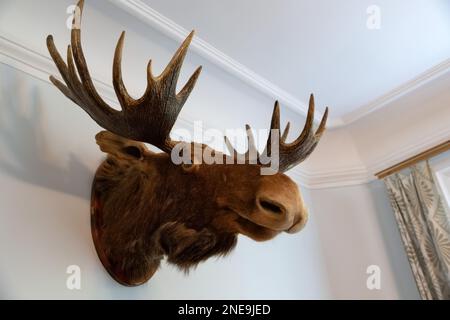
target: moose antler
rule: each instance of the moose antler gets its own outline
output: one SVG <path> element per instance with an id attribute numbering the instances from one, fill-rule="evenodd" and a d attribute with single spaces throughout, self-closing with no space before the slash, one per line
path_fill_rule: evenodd
<path id="1" fill-rule="evenodd" d="M 147 70 L 147 87 L 142 97 L 134 100 L 128 93 L 122 80 L 121 67 L 122 52 L 125 32 L 121 34 L 116 47 L 113 65 L 113 85 L 121 107 L 121 111 L 111 108 L 97 93 L 90 75 L 81 45 L 81 32 L 79 28 L 83 9 L 84 1 L 80 0 L 78 4 L 79 14 L 75 13 L 71 33 L 71 43 L 67 50 L 67 65 L 57 50 L 51 35 L 47 37 L 47 47 L 63 79 L 65 84 L 51 76 L 50 80 L 61 92 L 84 110 L 102 127 L 125 138 L 150 143 L 168 153 L 174 145 L 169 136 L 171 130 L 183 106 L 194 87 L 201 70 L 201 66 L 194 72 L 181 91 L 177 95 L 176 87 L 181 67 L 194 33 L 193 30 L 179 48 L 163 72 L 159 76 L 153 77 L 151 69 L 151 60 L 149 61 Z"/>
<path id="2" fill-rule="evenodd" d="M 286 171 L 303 161 L 311 154 L 317 145 L 325 129 L 328 116 L 328 106 L 326 109 L 319 125 L 318 129 L 314 132 L 313 128 L 314 122 L 314 112 L 315 106 L 313 93 L 311 95 L 309 101 L 309 106 L 305 125 L 300 135 L 293 141 L 289 143 L 285 143 L 289 129 L 289 122 L 283 134 L 279 140 L 279 169 L 282 173 Z M 275 104 L 271 122 L 271 131 L 270 131 L 266 146 L 266 151 L 268 156 L 272 156 L 271 147 L 271 141 L 272 129 L 280 129 L 280 114 L 278 100 Z"/>
<path id="3" fill-rule="evenodd" d="M 147 69 L 147 87 L 142 97 L 134 100 L 129 94 L 123 82 L 121 68 L 121 63 L 125 32 L 120 35 L 115 51 L 113 65 L 113 85 L 122 110 L 113 109 L 102 99 L 96 90 L 90 75 L 81 45 L 81 32 L 80 27 L 84 0 L 80 0 L 78 4 L 79 11 L 75 14 L 71 32 L 71 44 L 67 49 L 67 65 L 57 50 L 51 35 L 47 37 L 47 46 L 65 84 L 51 76 L 50 80 L 62 93 L 82 108 L 102 127 L 118 135 L 128 139 L 150 143 L 166 152 L 170 152 L 175 144 L 170 138 L 170 132 L 183 106 L 193 89 L 201 71 L 201 66 L 195 71 L 180 92 L 176 94 L 176 87 L 180 71 L 190 43 L 194 34 L 194 30 L 190 33 L 176 52 L 164 71 L 157 77 L 152 76 L 151 63 L 150 59 Z M 279 170 L 284 172 L 306 159 L 316 146 L 325 128 L 328 112 L 327 108 L 317 131 L 313 133 L 314 111 L 314 98 L 311 94 L 305 127 L 299 137 L 290 143 L 286 142 L 290 124 L 288 123 L 282 135 L 279 139 Z M 248 150 L 245 154 L 241 155 L 247 163 L 255 159 L 257 164 L 264 164 L 256 148 L 251 129 L 247 124 Z M 271 148 L 272 130 L 280 130 L 280 114 L 278 100 L 274 108 L 269 135 L 264 153 L 267 157 L 273 157 Z M 225 142 L 232 155 L 237 156 L 237 152 L 225 136 Z"/>
<path id="4" fill-rule="evenodd" d="M 304 160 L 312 153 L 319 141 L 325 129 L 328 115 L 328 107 L 327 107 L 317 130 L 313 132 L 315 102 L 312 93 L 309 102 L 309 106 L 305 125 L 301 134 L 293 142 L 287 143 L 286 142 L 290 127 L 290 123 L 288 122 L 281 136 L 277 142 L 279 147 L 278 151 L 279 163 L 279 171 L 284 172 L 288 170 Z M 248 148 L 246 153 L 239 155 L 247 161 L 255 161 L 259 164 L 265 164 L 265 161 L 261 159 L 263 155 L 268 157 L 277 156 L 272 154 L 272 130 L 280 130 L 280 113 L 278 100 L 276 100 L 272 116 L 270 131 L 264 151 L 262 155 L 258 153 L 250 126 L 246 125 L 247 138 L 248 142 Z M 238 152 L 233 147 L 227 137 L 225 137 L 225 143 L 232 156 L 239 157 Z"/>

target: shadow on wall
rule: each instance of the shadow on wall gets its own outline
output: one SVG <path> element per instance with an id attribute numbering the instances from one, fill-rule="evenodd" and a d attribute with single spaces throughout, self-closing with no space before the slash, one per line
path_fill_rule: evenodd
<path id="1" fill-rule="evenodd" d="M 39 93 L 36 88 L 31 88 L 14 72 L 3 69 L 0 75 L 0 171 L 25 182 L 62 192 L 86 199 L 90 199 L 90 188 L 87 184 L 86 177 L 93 177 L 93 173 L 74 155 L 70 153 L 67 165 L 62 166 L 51 160 L 51 156 L 55 152 L 47 142 L 47 138 L 43 128 L 45 117 L 41 103 Z"/>

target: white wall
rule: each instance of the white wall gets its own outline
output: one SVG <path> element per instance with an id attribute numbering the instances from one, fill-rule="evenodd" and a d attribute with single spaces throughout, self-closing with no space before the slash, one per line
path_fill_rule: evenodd
<path id="1" fill-rule="evenodd" d="M 311 212 L 316 217 L 319 227 L 319 234 L 325 257 L 328 275 L 333 296 L 340 299 L 419 299 L 418 294 L 406 256 L 402 246 L 400 237 L 384 186 L 379 180 L 368 184 L 337 188 L 311 190 Z M 369 265 L 378 265 L 381 270 L 381 290 L 368 290 L 366 286 L 367 275 L 366 270 Z"/>
<path id="2" fill-rule="evenodd" d="M 94 136 L 100 129 L 91 119 L 47 82 L 40 72 L 11 57 L 0 56 L 1 61 L 33 74 L 32 76 L 0 63 L 0 290 L 0 298 L 141 298 L 145 299 L 190 298 L 418 298 L 389 205 L 380 184 L 313 190 L 303 189 L 306 202 L 311 210 L 311 219 L 304 231 L 295 235 L 284 235 L 268 243 L 255 243 L 241 236 L 237 249 L 228 257 L 217 261 L 211 260 L 201 265 L 187 277 L 165 264 L 148 285 L 130 289 L 122 287 L 111 280 L 99 262 L 92 244 L 89 221 L 90 184 L 95 170 L 103 156 L 94 142 Z M 145 68 L 148 58 L 153 57 L 156 73 L 161 70 L 176 48 L 177 44 L 104 2 L 87 2 L 83 29 L 83 41 L 87 58 L 95 78 L 111 84 L 111 66 L 114 47 L 120 31 L 126 27 L 127 33 L 123 65 L 125 81 L 132 93 L 142 92 L 145 84 Z M 200 80 L 180 116 L 188 120 L 202 120 L 212 128 L 242 128 L 246 122 L 257 128 L 267 128 L 273 104 L 270 99 L 192 53 L 186 60 L 181 82 L 185 80 L 199 63 L 204 66 Z M 40 2 L 3 0 L 0 5 L 0 35 L 7 37 L 46 57 L 45 36 L 53 32 L 58 47 L 64 49 L 70 35 L 65 26 L 65 9 L 72 1 L 44 0 Z M 328 131 L 314 156 L 302 165 L 303 171 L 312 172 L 365 166 L 353 133 L 343 130 Z M 370 291 L 365 288 L 365 268 L 370 264 L 378 264 L 383 269 L 382 291 Z M 65 288 L 66 266 L 78 264 L 82 270 L 82 291 L 70 291 Z M 293 136 L 305 120 L 284 108 L 282 116 L 293 123 Z M 180 121 L 175 125 L 182 128 L 187 122 Z"/>

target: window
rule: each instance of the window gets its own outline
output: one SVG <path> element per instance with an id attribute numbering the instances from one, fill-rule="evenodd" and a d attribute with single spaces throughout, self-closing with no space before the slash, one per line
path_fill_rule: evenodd
<path id="1" fill-rule="evenodd" d="M 443 198 L 444 202 L 446 202 L 447 208 L 450 208 L 450 151 L 448 151 L 435 158 L 430 161 L 430 165 L 434 173 L 436 183 L 441 194 Z"/>

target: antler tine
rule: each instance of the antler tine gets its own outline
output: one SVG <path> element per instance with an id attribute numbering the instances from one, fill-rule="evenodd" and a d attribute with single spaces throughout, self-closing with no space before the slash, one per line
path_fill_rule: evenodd
<path id="1" fill-rule="evenodd" d="M 79 27 L 81 23 L 84 4 L 84 0 L 80 0 L 77 5 L 79 9 L 79 14 L 75 13 L 71 33 L 71 42 L 73 55 L 76 66 L 84 88 L 86 93 L 91 99 L 95 101 L 96 105 L 103 113 L 108 114 L 112 114 L 116 112 L 116 111 L 103 101 L 103 100 L 97 92 L 95 88 L 89 72 L 82 48 L 81 43 L 81 30 Z"/>
<path id="2" fill-rule="evenodd" d="M 66 64 L 59 53 L 55 46 L 53 37 L 54 36 L 50 35 L 47 38 L 47 46 L 50 54 L 55 64 L 63 79 L 66 83 L 69 83 L 68 76 L 68 69 Z M 52 78 L 56 80 L 53 76 Z"/>
<path id="3" fill-rule="evenodd" d="M 179 113 L 194 87 L 202 69 L 201 65 L 198 67 L 177 95 L 176 88 L 181 68 L 191 42 L 194 36 L 195 32 L 194 29 L 187 37 L 179 47 L 162 73 L 157 77 L 153 77 L 151 69 L 151 60 L 149 61 L 147 74 L 148 80 L 147 90 L 142 99 L 145 100 L 146 98 L 150 99 L 154 93 L 152 90 L 156 83 L 160 83 L 159 87 L 162 95 L 169 97 L 175 96 L 177 103 L 171 104 L 169 109 L 164 110 L 167 114 L 167 119 L 173 119 L 172 124 L 168 123 L 171 129 Z"/>
<path id="4" fill-rule="evenodd" d="M 52 76 L 50 76 L 50 81 L 67 97 L 77 104 L 79 104 L 80 101 L 74 89 L 70 79 L 68 66 L 66 64 L 59 53 L 54 43 L 53 36 L 49 35 L 47 38 L 47 46 L 50 54 L 52 58 L 66 85 Z"/>
<path id="5" fill-rule="evenodd" d="M 271 120 L 271 125 L 269 131 L 269 133 L 266 145 L 264 152 L 265 155 L 270 156 L 271 156 L 271 150 L 272 130 L 279 130 L 280 128 L 280 117 L 279 102 L 275 101 L 274 107 Z"/>
<path id="6" fill-rule="evenodd" d="M 108 106 L 97 94 L 97 98 L 90 93 L 90 91 L 85 88 L 84 83 L 80 82 L 74 65 L 73 56 L 77 52 L 73 48 L 73 46 L 68 46 L 67 51 L 67 65 L 64 61 L 55 46 L 53 38 L 50 34 L 47 38 L 47 46 L 51 56 L 61 75 L 65 83 L 64 84 L 51 75 L 50 81 L 67 97 L 84 109 L 100 126 L 104 127 L 109 124 L 108 116 L 117 113 L 117 111 Z M 83 6 L 83 0 L 78 3 L 79 10 L 75 15 L 72 28 L 72 35 L 78 23 L 80 23 L 80 18 Z M 75 44 L 79 46 L 79 41 L 72 41 L 72 44 Z M 90 80 L 89 73 L 87 73 L 91 86 L 93 87 L 92 81 Z M 80 69 L 77 65 L 78 73 L 80 73 Z M 100 99 L 103 104 L 98 104 Z"/>
<path id="7" fill-rule="evenodd" d="M 316 132 L 313 131 L 314 117 L 314 111 L 315 105 L 314 100 L 314 96 L 311 94 L 309 102 L 309 107 L 307 117 L 304 128 L 300 136 L 291 143 L 285 143 L 284 141 L 280 141 L 280 157 L 279 161 L 280 167 L 280 171 L 284 172 L 306 159 L 313 151 L 318 143 L 322 134 L 324 132 L 328 115 L 328 108 L 326 109 L 319 126 Z"/>
<path id="8" fill-rule="evenodd" d="M 79 104 L 83 110 L 84 110 L 94 119 L 100 123 L 98 124 L 104 125 L 102 120 L 103 118 L 101 112 L 98 108 L 92 107 L 94 104 L 91 98 L 87 95 L 83 89 L 83 86 L 78 77 L 76 70 L 73 59 L 72 50 L 70 44 L 67 48 L 67 61 L 69 82 L 68 85 L 72 91 L 74 95 L 79 99 L 77 100 L 86 102 Z"/>
<path id="9" fill-rule="evenodd" d="M 152 88 L 157 82 L 164 84 L 162 87 L 167 95 L 175 95 L 176 86 L 180 71 L 190 43 L 194 34 L 193 30 L 179 48 L 161 75 L 155 78 L 152 73 L 152 60 L 149 60 L 147 68 L 147 88 L 143 96 L 139 99 L 133 99 L 129 94 L 123 82 L 121 67 L 122 55 L 125 35 L 125 31 L 123 31 L 116 46 L 113 65 L 113 83 L 116 94 L 123 109 L 138 105 L 153 95 Z M 187 82 L 181 91 L 176 95 L 178 102 L 178 108 L 174 109 L 174 105 L 169 111 L 173 113 L 175 118 L 181 110 L 185 102 L 193 89 L 203 67 L 199 66 Z"/>
<path id="10" fill-rule="evenodd" d="M 255 141 L 252 130 L 250 126 L 251 125 L 246 124 L 247 144 L 247 150 L 245 154 L 245 159 L 250 160 L 258 160 L 259 158 L 259 154 L 256 146 Z M 255 157 L 251 159 L 250 158 L 251 156 Z"/>
<path id="11" fill-rule="evenodd" d="M 137 102 L 129 94 L 123 82 L 121 66 L 122 58 L 123 44 L 124 46 L 125 31 L 123 31 L 117 43 L 114 55 L 113 66 L 113 86 L 122 109 L 129 107 Z"/>
<path id="12" fill-rule="evenodd" d="M 80 84 L 73 65 L 73 61 L 71 48 L 72 47 L 68 46 L 67 53 L 67 59 L 68 63 L 66 64 L 59 53 L 54 43 L 53 37 L 50 34 L 47 38 L 47 46 L 49 50 L 51 56 L 55 64 L 63 79 L 66 84 L 63 83 L 52 76 L 50 76 L 50 80 L 64 95 L 70 99 L 75 103 L 82 106 L 81 99 L 82 90 L 80 88 Z M 84 109 L 87 111 L 85 107 Z"/>
<path id="13" fill-rule="evenodd" d="M 177 95 L 177 101 L 178 99 L 180 105 L 183 106 L 190 94 L 193 89 L 200 74 L 203 66 L 199 66 L 196 70 L 192 75 L 185 85 L 180 91 Z"/>
<path id="14" fill-rule="evenodd" d="M 309 102 L 309 106 L 306 121 L 303 129 L 302 132 L 297 139 L 290 144 L 291 145 L 301 144 L 303 140 L 304 140 L 311 135 L 314 122 L 315 104 L 314 100 L 314 96 L 312 93 L 310 96 Z"/>
<path id="15" fill-rule="evenodd" d="M 64 95 L 75 103 L 78 104 L 79 102 L 78 100 L 72 93 L 68 88 L 66 85 L 65 85 L 60 81 L 54 77 L 52 76 L 49 77 L 50 80 Z"/>
<path id="16" fill-rule="evenodd" d="M 270 157 L 275 156 L 279 156 L 279 171 L 284 172 L 306 159 L 316 146 L 325 130 L 328 114 L 328 108 L 326 108 L 324 115 L 316 132 L 313 131 L 314 119 L 314 108 L 315 110 L 314 96 L 311 94 L 309 102 L 309 106 L 305 125 L 299 137 L 290 143 L 286 143 L 286 140 L 289 133 L 290 126 L 290 122 L 288 122 L 281 136 L 278 141 L 279 145 L 279 155 L 272 155 L 271 149 L 272 139 L 272 130 L 280 130 L 280 113 L 278 100 L 275 103 L 271 122 L 270 131 L 264 153 L 264 155 Z"/>
<path id="17" fill-rule="evenodd" d="M 177 50 L 168 64 L 164 70 L 158 78 L 164 83 L 166 84 L 166 89 L 172 94 L 176 94 L 176 87 L 182 65 L 188 49 L 191 42 L 193 38 L 195 32 L 193 29 Z"/>
<path id="18" fill-rule="evenodd" d="M 325 111 L 319 126 L 315 134 L 316 137 L 320 138 L 320 137 L 323 133 L 325 130 L 326 124 L 328 117 L 328 107 L 326 107 Z"/>
<path id="19" fill-rule="evenodd" d="M 290 122 L 288 122 L 285 128 L 281 137 L 281 141 L 284 142 L 285 142 L 289 133 L 290 127 Z"/>
<path id="20" fill-rule="evenodd" d="M 67 59 L 68 73 L 67 75 L 69 80 L 67 83 L 68 87 L 72 90 L 73 94 L 81 101 L 81 99 L 86 96 L 81 95 L 83 91 L 82 89 L 82 85 L 80 82 L 76 72 L 72 54 L 72 50 L 70 44 L 67 48 Z M 88 108 L 81 107 L 85 110 Z"/>

